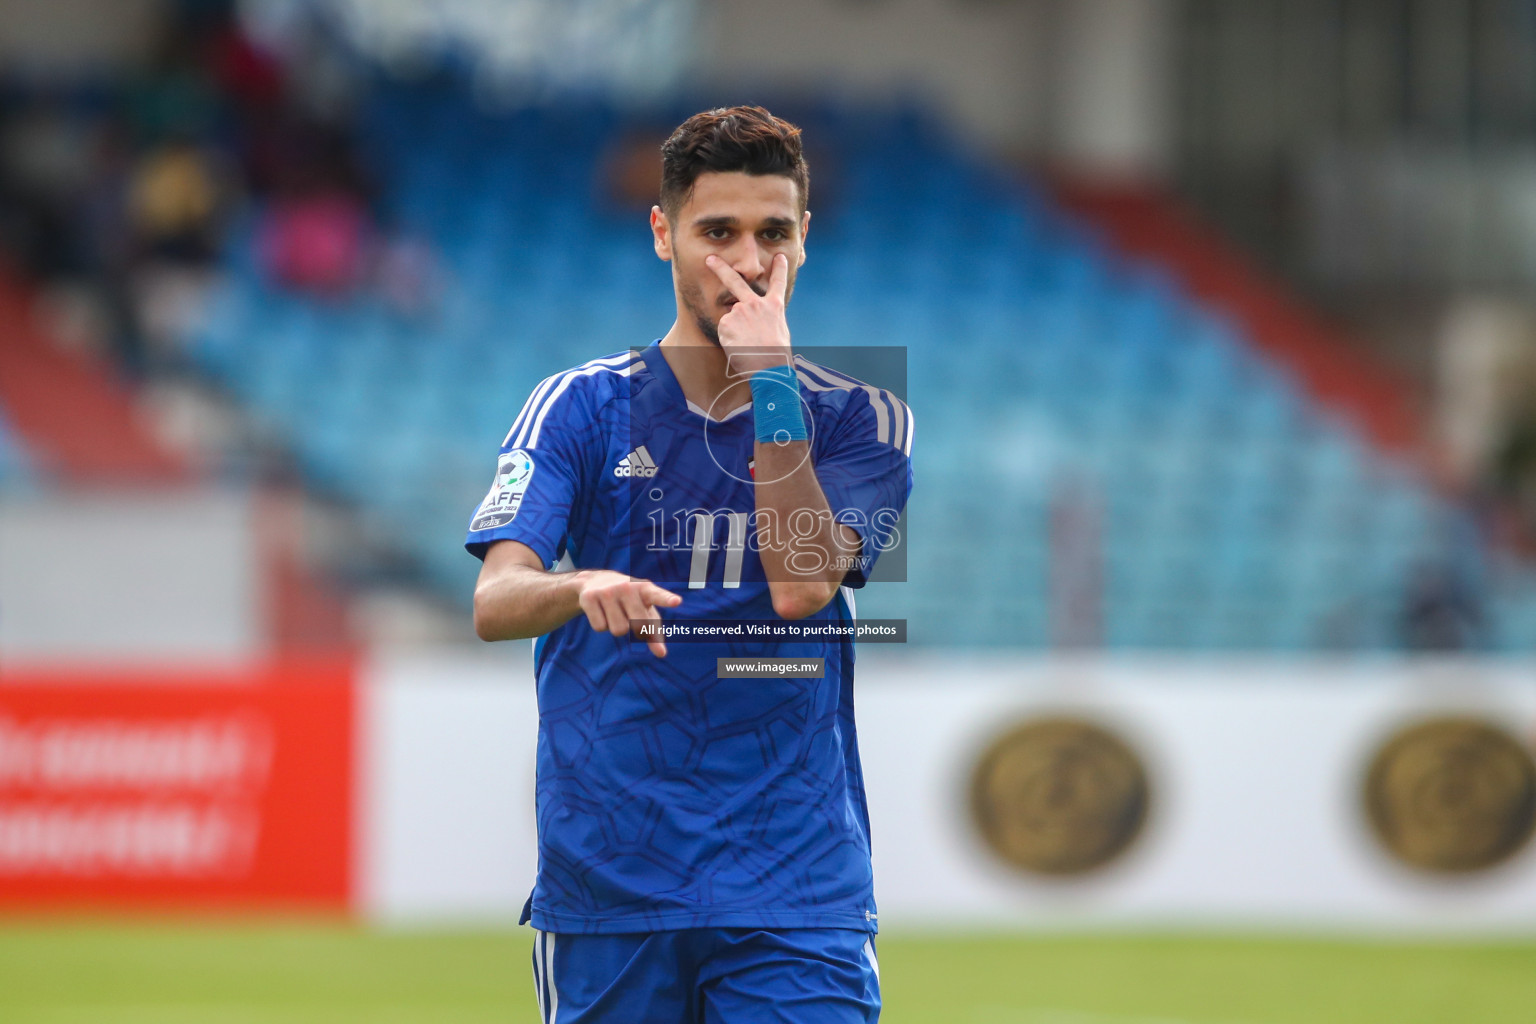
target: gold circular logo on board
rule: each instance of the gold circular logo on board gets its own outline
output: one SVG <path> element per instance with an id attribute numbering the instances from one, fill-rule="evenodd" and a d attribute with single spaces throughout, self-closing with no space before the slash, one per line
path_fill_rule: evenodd
<path id="1" fill-rule="evenodd" d="M 1122 739 L 1098 725 L 1078 719 L 1061 717 L 1030 720 L 996 739 L 978 759 L 971 781 L 971 810 L 975 822 L 988 846 L 1008 863 L 1033 872 L 1051 875 L 1071 875 L 1087 872 L 1114 859 L 1134 842 L 1146 819 L 1149 802 L 1148 779 L 1139 757 Z"/>
<path id="2" fill-rule="evenodd" d="M 1392 854 L 1413 867 L 1438 872 L 1470 872 L 1494 866 L 1510 858 L 1528 841 L 1536 824 L 1536 766 L 1529 752 L 1506 731 L 1474 718 L 1446 717 L 1419 723 L 1397 732 L 1376 754 L 1367 773 L 1364 794 L 1367 817 L 1378 839 Z"/>

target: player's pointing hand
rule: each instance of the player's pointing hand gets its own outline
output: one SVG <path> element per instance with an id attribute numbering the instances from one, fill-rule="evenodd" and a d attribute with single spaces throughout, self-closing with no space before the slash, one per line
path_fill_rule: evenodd
<path id="1" fill-rule="evenodd" d="M 675 607 L 682 603 L 682 598 L 647 580 L 635 579 L 621 573 L 605 570 L 597 570 L 590 573 L 585 580 L 578 598 L 579 605 L 594 630 L 610 632 L 614 637 L 624 637 L 630 633 L 635 622 L 661 621 L 658 607 Z M 658 636 L 646 641 L 653 654 L 659 657 L 666 657 L 665 641 Z"/>
<path id="2" fill-rule="evenodd" d="M 791 355 L 790 336 L 785 313 L 790 260 L 784 253 L 778 253 L 773 256 L 765 294 L 760 294 L 728 262 L 716 255 L 706 256 L 706 265 L 720 278 L 736 301 L 721 319 L 718 328 L 721 345 L 730 357 L 733 370 L 744 372 L 786 364 Z"/>

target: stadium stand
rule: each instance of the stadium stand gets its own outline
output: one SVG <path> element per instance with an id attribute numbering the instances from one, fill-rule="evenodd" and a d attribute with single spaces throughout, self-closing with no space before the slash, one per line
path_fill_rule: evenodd
<path id="1" fill-rule="evenodd" d="M 67 351 L 53 340 L 33 312 L 33 292 L 9 273 L 0 272 L 0 404 L 7 408 L 12 426 L 28 438 L 34 466 L 69 480 L 105 482 L 167 483 L 185 479 L 186 469 L 180 459 L 160 445 L 134 412 L 131 390 L 116 377 L 107 362 Z"/>
<path id="2" fill-rule="evenodd" d="M 1054 189 L 1069 208 L 1108 230 L 1120 250 L 1156 261 L 1174 270 L 1185 287 L 1201 302 L 1217 307 L 1240 322 L 1247 339 L 1299 377 L 1310 394 L 1331 408 L 1345 411 L 1374 443 L 1390 451 L 1413 452 L 1424 441 L 1425 427 L 1410 398 L 1411 386 L 1394 367 L 1364 354 L 1358 340 L 1349 338 L 1256 269 L 1251 259 L 1218 233 L 1202 225 L 1184 203 L 1158 189 L 1116 187 L 1061 180 Z"/>
<path id="3" fill-rule="evenodd" d="M 1045 193 L 961 150 L 914 114 L 878 118 L 827 107 L 786 111 L 828 148 L 813 155 L 816 189 L 809 258 L 790 312 L 797 345 L 878 344 L 906 346 L 918 482 L 908 513 L 908 587 L 870 588 L 860 613 L 909 618 L 914 643 L 1006 646 L 1099 643 L 1115 648 L 1394 650 L 1411 647 L 1536 649 L 1536 572 L 1482 543 L 1464 512 L 1440 496 L 1413 464 L 1316 399 L 1303 380 L 1156 264 L 1134 259 Z M 436 248 L 447 280 L 433 312 L 404 316 L 373 296 L 314 301 L 264 277 L 250 225 L 228 256 L 230 274 L 194 347 L 201 365 L 290 442 L 312 484 L 357 503 L 365 518 L 409 547 L 431 581 L 467 601 L 476 565 L 460 548 L 466 517 L 490 479 L 491 455 L 526 396 L 543 376 L 587 358 L 652 341 L 673 317 L 666 267 L 654 258 L 640 211 L 601 198 L 611 141 L 664 122 L 632 122 L 608 107 L 570 105 L 491 116 L 475 108 L 462 88 L 382 83 L 373 91 L 360 136 L 387 221 Z M 1083 592 L 1064 602 L 1051 581 L 1067 578 Z M 1090 621 L 1063 627 L 1064 604 Z"/>

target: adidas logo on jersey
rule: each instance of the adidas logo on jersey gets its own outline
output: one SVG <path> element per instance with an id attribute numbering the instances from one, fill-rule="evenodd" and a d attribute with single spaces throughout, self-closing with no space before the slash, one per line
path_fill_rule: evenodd
<path id="1" fill-rule="evenodd" d="M 620 460 L 613 470 L 615 477 L 633 477 L 650 478 L 655 476 L 659 468 L 652 458 L 645 445 L 641 445 Z"/>

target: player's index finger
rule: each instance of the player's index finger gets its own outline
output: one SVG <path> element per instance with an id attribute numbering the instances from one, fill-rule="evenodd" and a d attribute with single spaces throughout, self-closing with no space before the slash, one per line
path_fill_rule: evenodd
<path id="1" fill-rule="evenodd" d="M 681 597 L 654 584 L 647 584 L 644 595 L 649 604 L 673 607 L 681 603 Z"/>
<path id="2" fill-rule="evenodd" d="M 711 254 L 706 259 L 706 263 L 735 296 L 740 300 L 750 300 L 758 295 L 739 273 L 724 260 L 717 255 Z"/>
<path id="3" fill-rule="evenodd" d="M 773 258 L 768 289 L 769 294 L 778 298 L 781 302 L 786 300 L 788 272 L 788 256 L 782 253 L 777 253 Z"/>
<path id="4" fill-rule="evenodd" d="M 638 597 L 632 597 L 632 606 L 628 609 L 631 633 L 644 641 L 656 657 L 666 657 L 666 647 L 664 635 L 661 629 L 662 620 L 658 611 L 646 601 Z"/>

